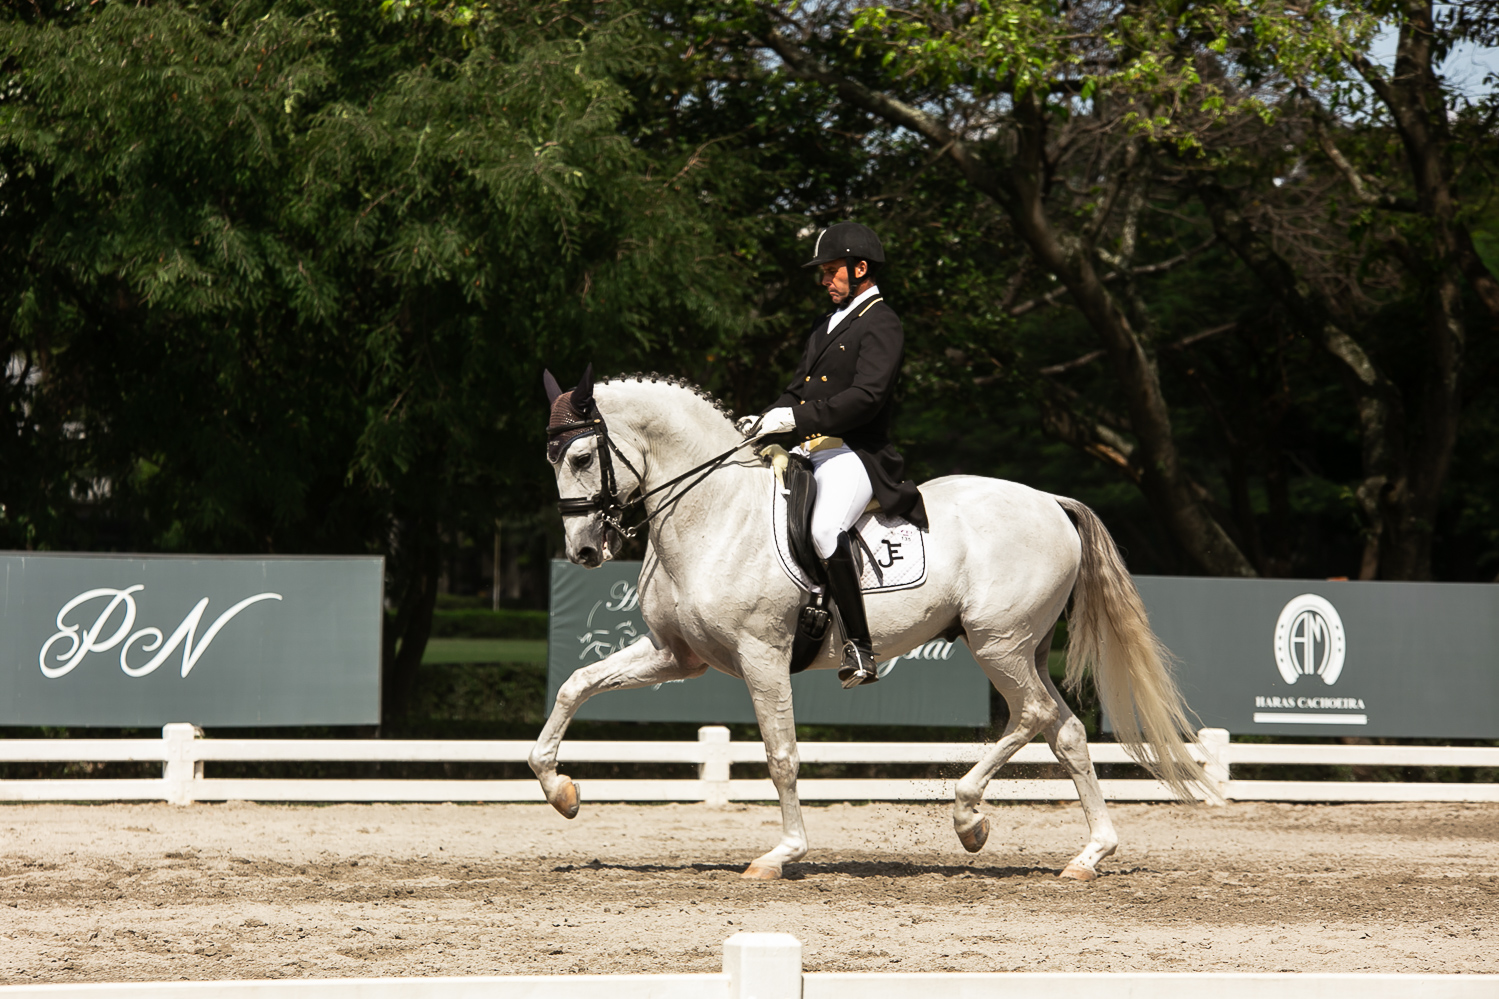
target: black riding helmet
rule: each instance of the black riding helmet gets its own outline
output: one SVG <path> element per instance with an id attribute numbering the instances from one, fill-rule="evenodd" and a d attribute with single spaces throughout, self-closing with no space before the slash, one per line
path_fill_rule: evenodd
<path id="1" fill-rule="evenodd" d="M 810 268 L 841 259 L 846 261 L 851 294 L 855 286 L 854 274 L 857 262 L 861 260 L 874 264 L 883 264 L 886 259 L 878 236 L 869 227 L 853 222 L 841 222 L 820 232 L 815 245 L 813 258 L 802 266 Z"/>

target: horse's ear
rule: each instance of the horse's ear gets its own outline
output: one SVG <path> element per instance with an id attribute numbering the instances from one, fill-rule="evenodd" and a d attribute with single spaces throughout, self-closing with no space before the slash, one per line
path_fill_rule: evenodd
<path id="1" fill-rule="evenodd" d="M 585 413 L 593 401 L 593 370 L 591 362 L 586 368 L 572 396 L 573 403 L 580 413 Z"/>
<path id="2" fill-rule="evenodd" d="M 549 407 L 555 403 L 556 399 L 563 393 L 555 378 L 550 371 L 544 369 L 543 376 L 543 383 L 547 394 Z"/>

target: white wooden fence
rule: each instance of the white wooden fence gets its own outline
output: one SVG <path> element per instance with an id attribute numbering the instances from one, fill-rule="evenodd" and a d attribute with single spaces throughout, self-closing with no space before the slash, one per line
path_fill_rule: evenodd
<path id="1" fill-rule="evenodd" d="M 550 999 L 931 999 L 1156 999 L 1340 999 L 1490 999 L 1499 994 L 1499 975 L 1232 973 L 803 973 L 801 943 L 787 933 L 739 933 L 725 941 L 723 973 L 717 974 L 285 980 L 0 986 L 0 999 L 131 999 L 159 995 L 175 999 Z"/>
<path id="2" fill-rule="evenodd" d="M 205 777 L 205 761 L 523 762 L 533 744 L 528 741 L 209 739 L 190 723 L 165 725 L 161 739 L 0 739 L 0 762 L 161 761 L 161 779 L 0 779 L 0 801 L 163 800 L 182 806 L 197 801 L 543 801 L 535 780 L 317 779 L 258 779 Z M 1233 780 L 1232 766 L 1242 763 L 1393 766 L 1499 767 L 1499 747 L 1353 746 L 1232 743 L 1223 729 L 1203 729 L 1194 752 L 1227 798 L 1241 800 L 1318 801 L 1499 801 L 1499 783 L 1426 783 Z M 647 779 L 579 780 L 583 795 L 590 801 L 769 801 L 777 797 L 770 780 L 731 779 L 731 764 L 765 762 L 760 742 L 732 742 L 724 726 L 705 726 L 696 742 L 563 742 L 560 762 L 697 764 L 698 779 L 659 780 Z M 798 784 L 802 800 L 951 800 L 957 771 L 974 763 L 986 747 L 977 743 L 802 743 L 798 746 L 802 763 L 947 764 L 954 769 L 953 779 L 803 779 Z M 1068 779 L 999 779 L 989 785 L 990 800 L 1063 800 L 1077 797 Z M 1103 791 L 1111 800 L 1168 800 L 1170 791 L 1152 779 L 1102 780 Z M 1130 763 L 1121 745 L 1096 742 L 1089 747 L 1095 763 Z M 1056 763 L 1048 746 L 1033 742 L 1016 753 L 1014 763 Z"/>

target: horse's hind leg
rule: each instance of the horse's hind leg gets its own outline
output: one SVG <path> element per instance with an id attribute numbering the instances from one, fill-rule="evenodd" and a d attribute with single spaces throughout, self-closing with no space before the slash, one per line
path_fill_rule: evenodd
<path id="1" fill-rule="evenodd" d="M 1009 705 L 1010 719 L 1002 736 L 956 785 L 954 805 L 954 826 L 961 843 L 970 852 L 976 852 L 983 847 L 989 833 L 989 822 L 980 809 L 985 788 L 999 768 L 1039 732 L 1054 724 L 1057 716 L 1056 704 L 1036 675 L 1029 649 L 1015 647 L 1011 636 L 1005 635 L 974 646 L 975 655 L 991 682 Z"/>
<path id="2" fill-rule="evenodd" d="M 1085 727 L 1065 703 L 1049 674 L 1048 662 L 1051 640 L 1049 636 L 1037 650 L 1035 666 L 1039 677 L 1053 699 L 1058 711 L 1058 718 L 1044 729 L 1044 735 L 1057 758 L 1068 771 L 1076 786 L 1090 832 L 1090 841 L 1081 853 L 1068 864 L 1060 876 L 1083 881 L 1096 879 L 1098 862 L 1114 853 L 1118 843 L 1118 838 L 1107 811 L 1105 800 L 1088 751 Z"/>
<path id="3" fill-rule="evenodd" d="M 528 758 L 529 765 L 540 781 L 547 800 L 566 818 L 576 817 L 580 802 L 577 787 L 569 777 L 556 773 L 557 755 L 563 736 L 575 713 L 591 696 L 602 691 L 629 689 L 700 676 L 707 670 L 704 664 L 685 664 L 668 648 L 657 646 L 654 636 L 649 636 L 597 662 L 576 670 L 559 689 L 554 707 Z"/>

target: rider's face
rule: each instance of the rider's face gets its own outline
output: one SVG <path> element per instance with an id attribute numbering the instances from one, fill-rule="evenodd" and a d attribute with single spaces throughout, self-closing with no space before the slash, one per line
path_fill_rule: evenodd
<path id="1" fill-rule="evenodd" d="M 845 260 L 822 263 L 820 283 L 828 290 L 832 302 L 836 305 L 841 304 L 849 297 L 850 291 Z M 866 262 L 862 261 L 855 265 L 856 279 L 863 279 L 869 266 Z"/>

